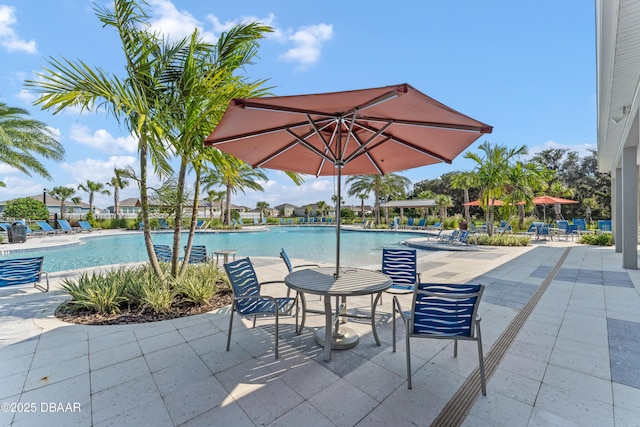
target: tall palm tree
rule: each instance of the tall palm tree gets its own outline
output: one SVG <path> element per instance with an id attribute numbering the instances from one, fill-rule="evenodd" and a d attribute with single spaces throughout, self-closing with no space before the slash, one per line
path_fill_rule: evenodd
<path id="1" fill-rule="evenodd" d="M 242 161 L 228 154 L 221 153 L 224 158 L 226 163 L 219 162 L 215 169 L 208 170 L 202 177 L 203 187 L 209 189 L 215 186 L 222 186 L 226 188 L 226 201 L 225 199 L 226 211 L 223 222 L 226 226 L 230 223 L 231 213 L 231 194 L 237 194 L 238 190 L 245 192 L 245 188 L 257 191 L 264 191 L 264 189 L 258 180 L 267 182 L 268 178 L 265 172 L 261 169 L 257 168 L 255 169 Z"/>
<path id="2" fill-rule="evenodd" d="M 54 197 L 60 201 L 60 213 L 61 219 L 65 219 L 66 215 L 67 206 L 66 205 L 67 200 L 70 200 L 74 203 L 80 203 L 80 197 L 72 197 L 75 193 L 75 189 L 70 187 L 61 186 L 58 186 L 49 191 L 49 193 L 52 197 Z"/>
<path id="3" fill-rule="evenodd" d="M 487 231 L 489 235 L 493 235 L 494 208 L 493 201 L 500 198 L 505 192 L 505 184 L 507 180 L 506 176 L 510 168 L 519 156 L 528 154 L 528 150 L 526 146 L 511 148 L 486 141 L 479 146 L 481 153 L 466 152 L 463 157 L 473 160 L 476 164 L 474 170 L 477 180 L 477 184 L 480 190 L 480 207 L 484 209 L 486 213 Z"/>
<path id="4" fill-rule="evenodd" d="M 210 219 L 213 220 L 214 216 L 214 203 L 219 201 L 220 209 L 220 216 L 222 219 L 224 210 L 223 207 L 223 202 L 226 195 L 226 191 L 207 190 L 207 200 L 210 205 Z"/>
<path id="5" fill-rule="evenodd" d="M 328 204 L 324 201 L 318 201 L 316 204 L 320 212 L 320 216 L 323 217 L 325 216 L 325 211 L 327 210 L 328 206 Z"/>
<path id="6" fill-rule="evenodd" d="M 365 200 L 369 197 L 367 193 L 358 193 L 357 196 L 361 201 L 361 216 L 364 220 L 364 215 Z"/>
<path id="7" fill-rule="evenodd" d="M 361 198 L 362 215 L 364 219 L 364 201 L 370 193 L 374 192 L 374 184 L 373 175 L 353 175 L 346 178 L 345 184 L 350 186 L 347 192 L 349 197 L 354 197 L 356 196 Z"/>
<path id="8" fill-rule="evenodd" d="M 131 0 L 114 0 L 113 8 L 95 6 L 96 14 L 104 26 L 115 29 L 122 43 L 126 73 L 124 77 L 113 76 L 99 68 L 92 69 L 83 62 L 51 59 L 48 68 L 35 79 L 25 83 L 42 94 L 36 103 L 57 113 L 69 107 L 78 107 L 82 110 L 103 109 L 125 125 L 130 132 L 138 138 L 140 170 L 139 184 L 145 245 L 154 271 L 160 278 L 164 276 L 154 252 L 149 219 L 148 168 L 149 160 L 154 173 L 162 177 L 170 176 L 172 172 L 170 156 L 175 154 L 180 157 L 179 191 L 183 191 L 185 169 L 190 166 L 196 171 L 196 195 L 202 163 L 207 156 L 201 156 L 201 150 L 195 150 L 219 120 L 230 98 L 247 94 L 247 86 L 252 88 L 233 72 L 249 63 L 256 53 L 255 44 L 267 27 L 251 24 L 241 26 L 247 31 L 230 31 L 222 35 L 215 46 L 200 42 L 196 31 L 189 37 L 173 42 L 162 40 L 158 34 L 148 31 L 150 24 L 148 16 L 142 7 L 147 2 Z M 191 241 L 197 218 L 197 195 L 189 237 Z M 174 249 L 178 243 L 181 221 L 176 221 Z M 173 252 L 172 275 L 177 274 L 177 251 Z M 176 216 L 181 215 L 182 209 L 176 209 Z"/>
<path id="9" fill-rule="evenodd" d="M 63 147 L 52 135 L 45 124 L 39 121 L 23 117 L 28 115 L 27 111 L 16 107 L 11 107 L 4 103 L 0 103 L 0 162 L 17 169 L 30 176 L 34 172 L 50 180 L 51 176 L 44 166 L 33 154 L 58 162 L 63 161 L 65 152 Z M 0 181 L 0 186 L 5 187 L 4 183 Z"/>
<path id="10" fill-rule="evenodd" d="M 521 230 L 524 226 L 525 209 L 533 207 L 532 201 L 537 192 L 546 186 L 545 176 L 542 168 L 539 164 L 531 162 L 525 163 L 518 161 L 507 170 L 505 178 L 505 194 L 506 210 L 510 216 L 511 207 L 515 205 L 518 209 L 519 227 Z M 520 203 L 524 200 L 524 204 Z"/>
<path id="11" fill-rule="evenodd" d="M 89 211 L 92 216 L 93 214 L 93 209 L 95 193 L 103 194 L 106 195 L 110 195 L 110 191 L 108 189 L 104 188 L 104 184 L 87 180 L 86 183 L 78 185 L 77 189 L 85 192 L 89 193 Z"/>
<path id="12" fill-rule="evenodd" d="M 383 199 L 385 203 L 390 200 L 397 200 L 406 199 L 406 195 L 409 190 L 412 182 L 407 178 L 398 174 L 391 173 L 386 175 L 380 176 L 380 185 L 379 198 Z M 385 221 L 389 224 L 389 217 L 388 208 L 385 208 Z"/>
<path id="13" fill-rule="evenodd" d="M 269 203 L 267 202 L 261 201 L 263 202 L 257 202 L 256 207 L 258 209 L 260 217 L 260 221 L 261 223 L 263 219 L 263 215 L 266 215 L 266 213 L 269 207 Z"/>
<path id="14" fill-rule="evenodd" d="M 469 188 L 473 187 L 475 181 L 475 177 L 473 173 L 469 172 L 457 172 L 452 178 L 451 184 L 453 189 L 462 189 L 464 194 L 463 193 L 464 205 L 465 219 L 468 224 L 471 222 L 469 210 L 470 206 L 466 205 L 469 201 Z"/>
<path id="15" fill-rule="evenodd" d="M 119 220 L 120 212 L 120 201 L 119 192 L 128 186 L 129 182 L 126 178 L 128 175 L 127 171 L 123 169 L 114 168 L 114 175 L 109 182 L 105 184 L 113 188 L 114 208 L 115 218 Z"/>
<path id="16" fill-rule="evenodd" d="M 452 198 L 448 195 L 440 194 L 435 197 L 436 206 L 439 210 L 440 220 L 443 224 L 447 215 L 446 214 L 447 207 L 452 206 Z"/>

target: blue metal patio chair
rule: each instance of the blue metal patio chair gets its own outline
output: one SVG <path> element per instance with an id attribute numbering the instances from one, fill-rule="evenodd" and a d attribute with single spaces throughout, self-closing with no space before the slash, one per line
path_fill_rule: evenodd
<path id="1" fill-rule="evenodd" d="M 382 267 L 381 272 L 389 277 L 393 283 L 385 292 L 392 294 L 409 294 L 413 292 L 416 284 L 420 281 L 420 273 L 417 272 L 417 257 L 416 250 L 411 248 L 383 248 L 382 255 Z M 374 301 L 372 294 L 371 299 L 372 305 Z M 380 298 L 380 305 L 382 302 L 382 298 Z"/>
<path id="2" fill-rule="evenodd" d="M 6 259 L 0 260 L 0 287 L 13 285 L 28 284 L 33 283 L 35 287 L 47 292 L 49 289 L 49 282 L 48 273 L 42 269 L 44 256 L 36 257 L 12 259 Z M 40 285 L 41 280 L 44 275 L 46 287 Z"/>
<path id="3" fill-rule="evenodd" d="M 249 258 L 243 258 L 223 265 L 233 290 L 233 300 L 231 309 L 226 351 L 229 351 L 233 324 L 233 318 L 235 312 L 243 316 L 253 316 L 253 327 L 255 327 L 257 315 L 270 315 L 275 316 L 275 358 L 278 359 L 279 315 L 291 315 L 295 307 L 295 326 L 296 334 L 300 333 L 298 326 L 299 309 L 298 304 L 298 293 L 295 298 L 285 297 L 278 298 L 261 294 L 261 285 Z M 304 324 L 304 308 L 302 314 L 302 324 Z"/>
<path id="4" fill-rule="evenodd" d="M 478 346 L 479 365 L 482 393 L 486 396 L 486 386 L 482 342 L 478 309 L 485 285 L 473 284 L 434 284 L 420 283 L 414 291 L 411 311 L 403 311 L 397 296 L 394 296 L 393 307 L 393 352 L 396 352 L 396 313 L 400 314 L 406 330 L 406 355 L 408 388 L 412 389 L 411 373 L 410 338 L 421 338 L 450 339 L 454 340 L 454 357 L 457 357 L 457 346 L 458 340 L 469 340 L 476 341 Z"/>
<path id="5" fill-rule="evenodd" d="M 56 234 L 61 234 L 61 231 L 57 230 L 52 227 L 45 221 L 36 221 L 36 223 L 45 234 L 45 235 Z"/>

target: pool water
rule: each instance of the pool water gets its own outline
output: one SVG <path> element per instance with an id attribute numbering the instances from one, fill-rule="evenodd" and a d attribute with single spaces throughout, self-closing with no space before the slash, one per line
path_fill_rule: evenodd
<path id="1" fill-rule="evenodd" d="M 278 257 L 281 248 L 285 249 L 290 257 L 319 262 L 335 263 L 336 251 L 336 235 L 334 227 L 272 227 L 267 231 L 219 233 L 196 233 L 193 245 L 206 245 L 208 253 L 212 255 L 217 249 L 237 249 L 237 257 L 266 256 Z M 0 256 L 0 259 L 40 256 L 44 256 L 44 270 L 50 273 L 87 267 L 144 261 L 148 260 L 142 232 L 115 236 L 96 237 L 92 236 L 82 239 L 85 244 L 55 249 L 32 251 Z M 418 233 L 397 232 L 355 231 L 342 229 L 341 234 L 340 258 L 342 266 L 363 266 L 380 264 L 382 247 L 399 247 L 403 241 L 409 238 L 423 236 Z M 167 244 L 172 245 L 173 233 L 156 233 L 152 235 L 154 244 Z M 187 243 L 187 233 L 183 233 L 181 243 L 182 247 Z"/>

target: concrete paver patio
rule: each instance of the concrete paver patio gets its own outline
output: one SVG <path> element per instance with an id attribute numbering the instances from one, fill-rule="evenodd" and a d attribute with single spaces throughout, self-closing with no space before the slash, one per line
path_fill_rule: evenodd
<path id="1" fill-rule="evenodd" d="M 452 401 L 478 366 L 475 343 L 461 343 L 457 359 L 453 357 L 452 342 L 433 340 L 412 340 L 413 390 L 407 390 L 403 327 L 399 322 L 398 352 L 391 352 L 391 296 L 384 296 L 379 312 L 378 329 L 382 345 L 376 347 L 368 321 L 350 320 L 350 326 L 362 335 L 358 347 L 332 353 L 332 361 L 324 362 L 321 348 L 313 341 L 314 330 L 324 325 L 324 316 L 308 314 L 306 331 L 296 336 L 292 319 L 284 319 L 280 334 L 280 359 L 273 359 L 273 321 L 261 318 L 254 330 L 248 321 L 235 321 L 230 352 L 225 351 L 229 308 L 206 314 L 149 324 L 110 326 L 69 325 L 54 318 L 55 307 L 65 299 L 58 282 L 66 273 L 52 276 L 52 291 L 44 294 L 28 286 L 0 288 L 0 425 L 28 426 L 215 425 L 238 426 L 414 426 L 441 425 L 489 426 L 546 426 L 550 425 L 613 426 L 640 425 L 640 272 L 621 268 L 621 255 L 610 248 L 584 246 L 568 242 L 536 242 L 527 248 L 487 248 L 475 251 L 427 253 L 418 263 L 424 282 L 477 282 L 487 285 L 481 308 L 484 350 L 489 372 L 487 397 L 479 394 L 479 384 L 473 383 L 463 405 Z M 278 258 L 252 258 L 261 280 L 283 279 L 286 267 Z M 370 302 L 369 296 L 349 299 L 349 309 L 368 312 Z M 270 285 L 270 292 L 281 294 L 287 290 L 280 285 Z M 322 302 L 310 295 L 311 308 L 322 308 Z M 410 296 L 403 296 L 404 307 L 409 308 Z"/>

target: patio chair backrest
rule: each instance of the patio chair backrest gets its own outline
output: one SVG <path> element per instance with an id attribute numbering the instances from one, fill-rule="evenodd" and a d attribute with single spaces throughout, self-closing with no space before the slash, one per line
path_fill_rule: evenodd
<path id="1" fill-rule="evenodd" d="M 238 298 L 248 296 L 255 296 L 260 294 L 260 284 L 250 259 L 247 257 L 225 264 L 224 267 L 230 282 L 233 291 L 234 297 Z M 244 300 L 240 299 L 237 303 L 238 312 L 244 315 L 251 314 L 257 303 L 257 299 L 248 299 Z"/>
<path id="2" fill-rule="evenodd" d="M 282 258 L 289 272 L 289 273 L 293 272 L 293 267 L 288 255 L 284 249 L 285 248 L 281 248 L 280 257 L 281 258 Z"/>
<path id="3" fill-rule="evenodd" d="M 412 291 L 418 280 L 416 250 L 409 248 L 405 249 L 383 248 L 382 257 L 382 273 L 388 276 L 393 282 L 391 289 L 398 291 Z"/>
<path id="4" fill-rule="evenodd" d="M 412 226 L 414 225 L 414 217 L 409 217 L 407 222 L 407 226 L 411 227 Z"/>
<path id="5" fill-rule="evenodd" d="M 577 230 L 584 231 L 586 230 L 586 222 L 584 218 L 573 218 L 573 223 L 576 227 L 577 225 Z"/>
<path id="6" fill-rule="evenodd" d="M 59 219 L 58 221 L 58 225 L 59 223 L 61 229 L 65 231 L 73 231 L 73 229 L 68 221 L 68 220 Z"/>
<path id="7" fill-rule="evenodd" d="M 436 284 L 420 283 L 414 292 L 412 315 L 411 335 L 428 335 L 434 338 L 449 338 L 453 337 L 474 339 L 476 331 L 475 324 L 477 317 L 477 312 L 485 285 L 473 284 Z"/>
<path id="8" fill-rule="evenodd" d="M 557 225 L 560 230 L 567 230 L 569 225 L 567 220 L 556 220 Z"/>
<path id="9" fill-rule="evenodd" d="M 170 246 L 168 245 L 153 245 L 154 250 L 157 258 L 160 261 L 166 262 L 170 262 L 172 259 L 172 250 Z"/>
<path id="10" fill-rule="evenodd" d="M 189 259 L 189 263 L 205 263 L 208 259 L 206 245 L 192 245 Z M 184 247 L 185 253 L 187 247 Z"/>
<path id="11" fill-rule="evenodd" d="M 45 291 L 49 291 L 49 283 L 48 274 L 42 270 L 44 256 L 34 257 L 25 258 L 0 260 L 0 287 L 14 285 L 29 284 L 33 283 L 35 287 L 41 280 L 43 274 L 46 278 L 46 286 Z"/>
<path id="12" fill-rule="evenodd" d="M 49 225 L 46 221 L 36 221 L 36 223 L 43 231 L 48 232 L 54 232 L 55 230 L 54 228 Z"/>
<path id="13" fill-rule="evenodd" d="M 612 230 L 612 221 L 610 220 L 598 220 L 598 227 L 600 231 L 604 231 L 611 232 Z"/>

